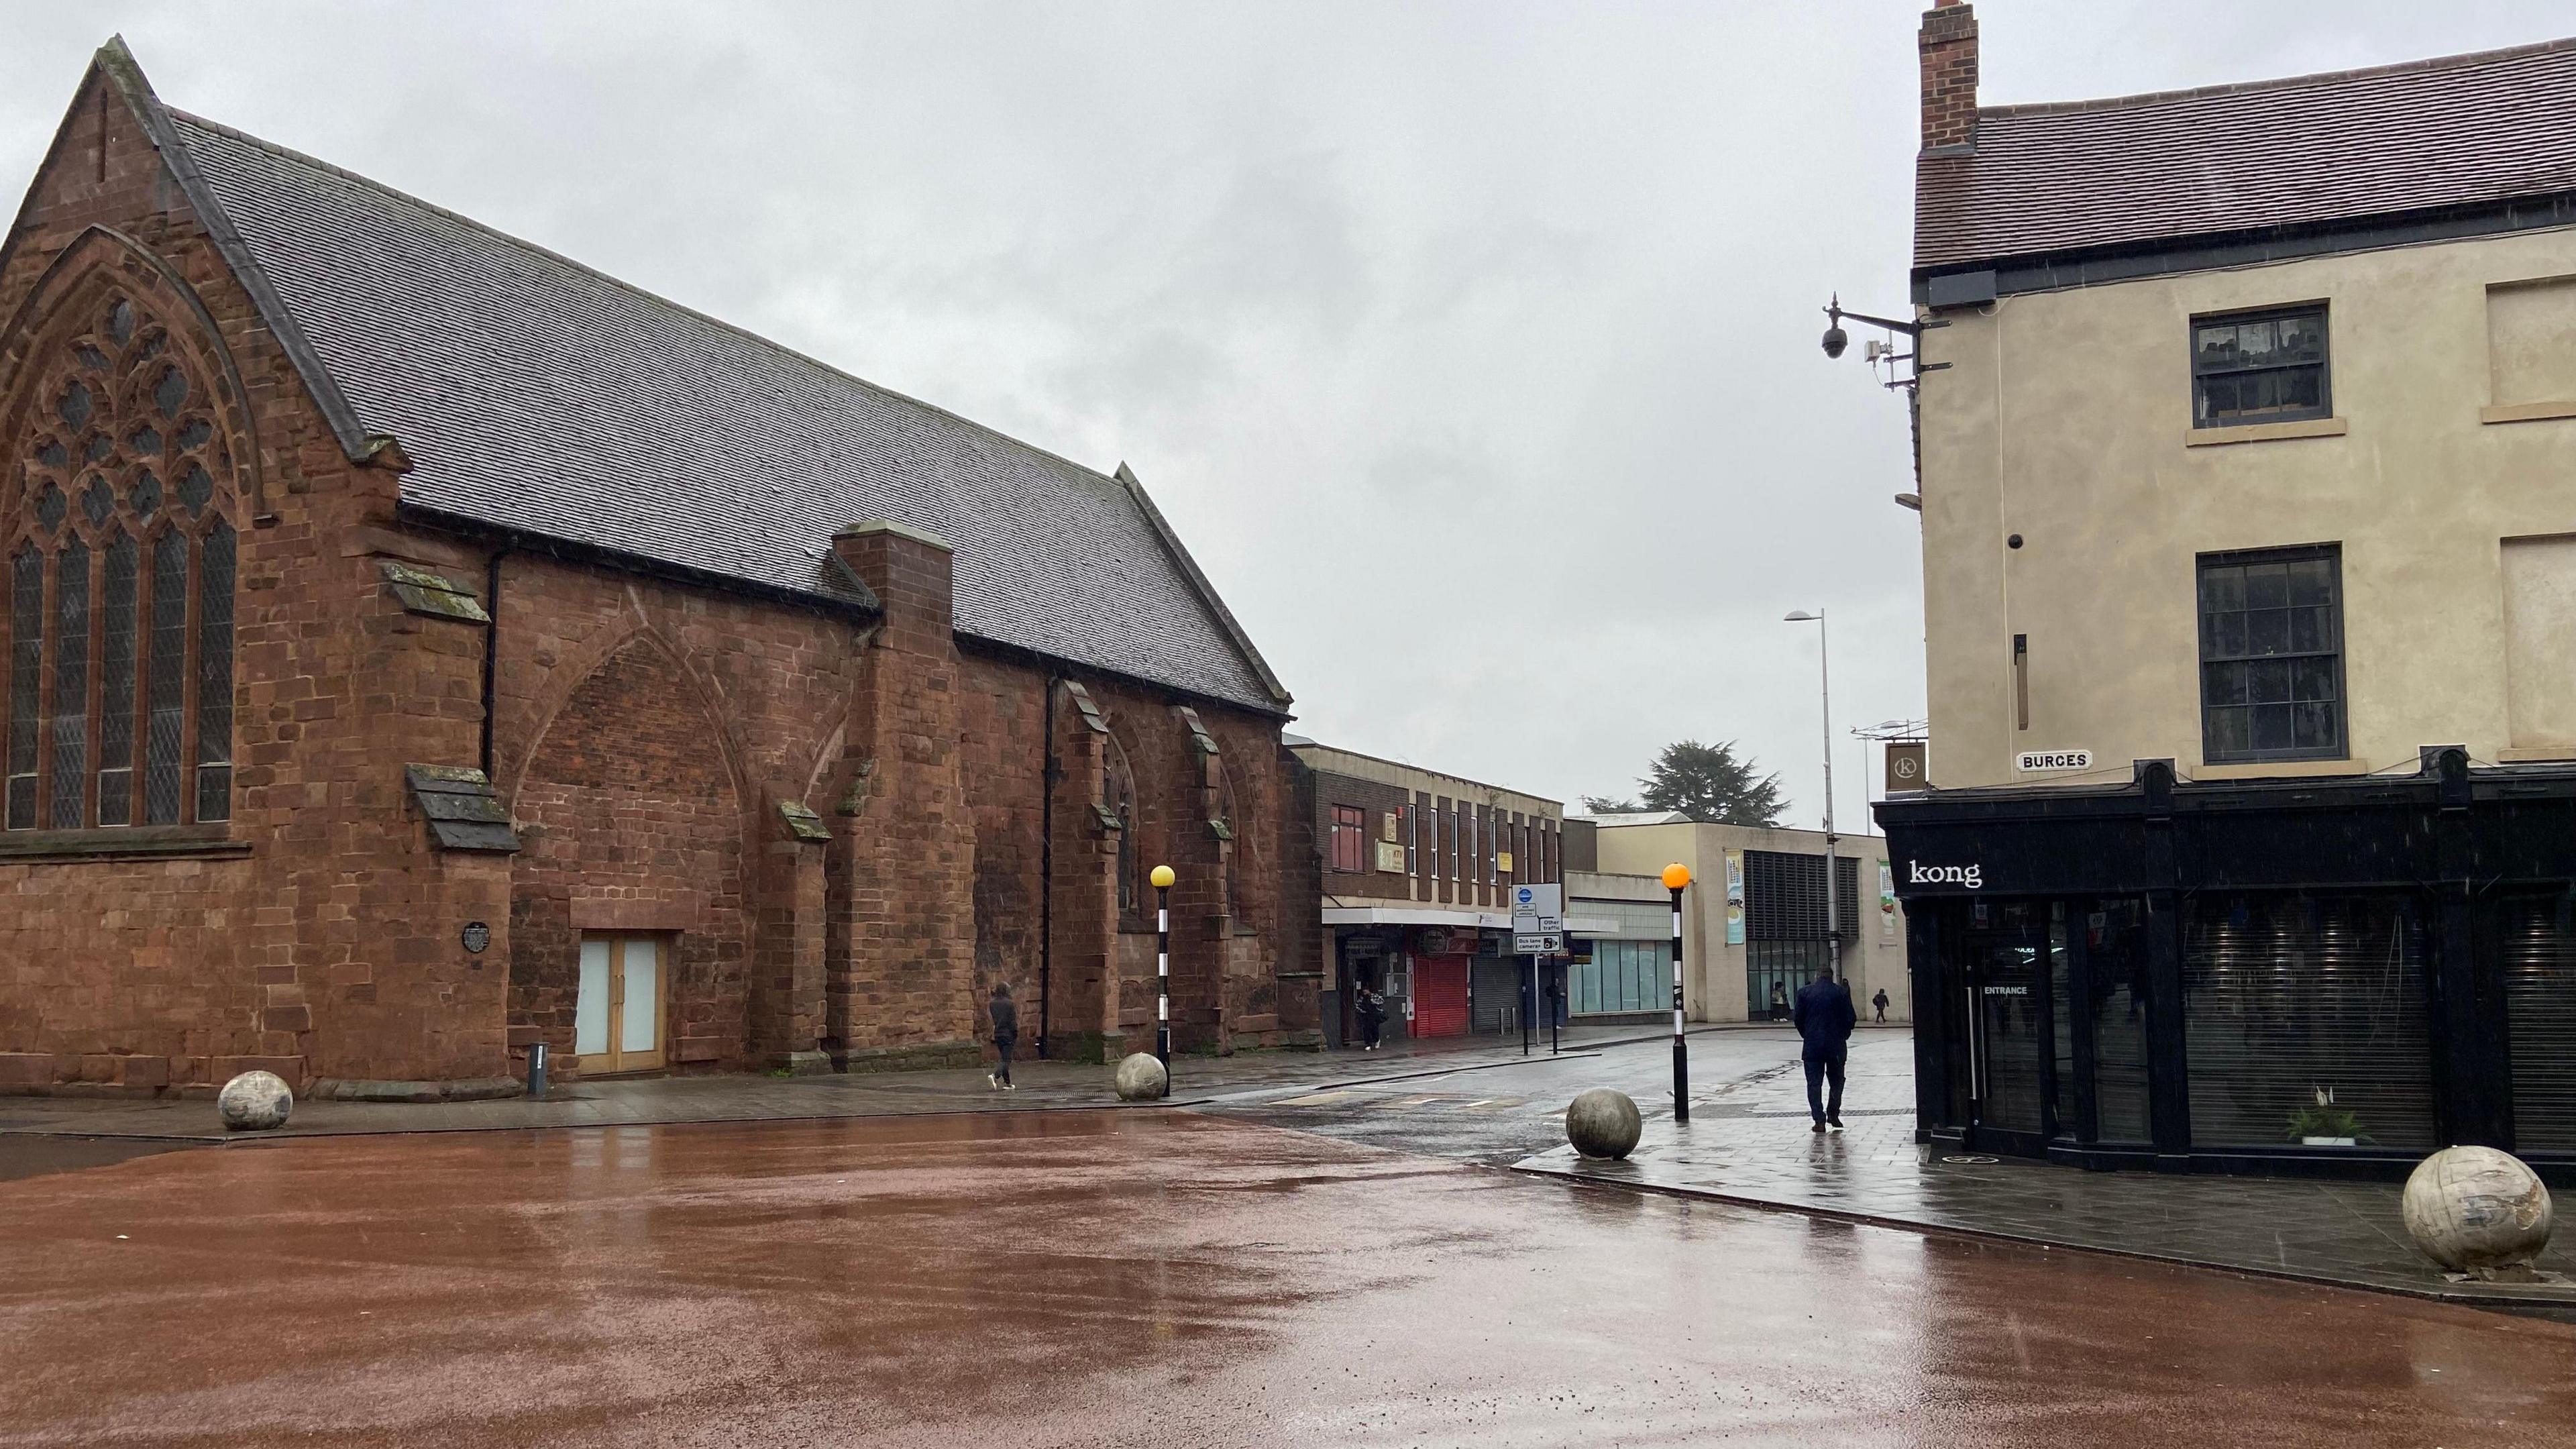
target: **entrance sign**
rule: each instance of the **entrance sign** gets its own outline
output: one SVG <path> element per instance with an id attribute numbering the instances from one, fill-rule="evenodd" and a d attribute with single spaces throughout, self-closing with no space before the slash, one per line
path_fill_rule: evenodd
<path id="1" fill-rule="evenodd" d="M 2016 770 L 2023 773 L 2043 773 L 2090 770 L 2093 766 L 2093 753 L 2088 749 L 2048 751 L 2021 751 L 2016 757 Z"/>

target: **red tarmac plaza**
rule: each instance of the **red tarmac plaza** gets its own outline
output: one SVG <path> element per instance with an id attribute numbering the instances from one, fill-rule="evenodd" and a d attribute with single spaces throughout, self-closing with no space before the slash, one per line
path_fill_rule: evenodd
<path id="1" fill-rule="evenodd" d="M 2269 1445 L 2556 1445 L 2576 1430 L 2576 1327 L 2390 1297 L 1561 1184 L 1176 1112 L 1107 1111 L 330 1138 L 175 1152 L 0 1184 L 0 1445 L 266 1445 L 1393 1444 Z"/>

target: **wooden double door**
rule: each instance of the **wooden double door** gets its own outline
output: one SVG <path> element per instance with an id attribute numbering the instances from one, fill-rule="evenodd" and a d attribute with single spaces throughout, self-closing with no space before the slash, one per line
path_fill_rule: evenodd
<path id="1" fill-rule="evenodd" d="M 585 1076 L 661 1069 L 667 1065 L 668 950 L 664 936 L 644 934 L 585 933 L 581 939 L 574 1051 Z"/>

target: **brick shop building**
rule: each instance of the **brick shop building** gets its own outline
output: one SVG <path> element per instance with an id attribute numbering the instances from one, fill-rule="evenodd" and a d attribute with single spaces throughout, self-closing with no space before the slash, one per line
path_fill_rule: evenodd
<path id="1" fill-rule="evenodd" d="M 1282 1003 L 1276 977 L 1312 960 L 1311 847 L 1279 734 L 1290 701 L 1126 467 L 1103 475 L 871 385 L 362 178 L 161 106 L 120 42 L 86 76 L 0 253 L 0 565 L 6 571 L 5 827 L 0 833 L 0 1087 L 176 1090 L 266 1066 L 310 1090 L 498 1091 L 530 1042 L 548 1042 L 557 1072 L 851 1068 L 972 1058 L 990 985 L 1007 980 L 1054 1056 L 1096 1056 L 1152 1037 L 1151 865 L 1174 865 L 1175 1035 L 1189 1049 L 1312 1030 L 1312 994 Z"/>
<path id="2" fill-rule="evenodd" d="M 1354 1044 L 1362 1036 L 1355 1003 L 1363 988 L 1386 998 L 1386 1040 L 1519 1030 L 1523 1020 L 1544 1021 L 1539 1000 L 1564 1000 L 1564 963 L 1548 964 L 1552 998 L 1512 952 L 1510 887 L 1562 881 L 1562 803 L 1287 735 L 1314 840 L 1316 937 L 1312 963 L 1303 977 L 1282 973 L 1281 1001 L 1308 996 L 1326 1047 Z"/>

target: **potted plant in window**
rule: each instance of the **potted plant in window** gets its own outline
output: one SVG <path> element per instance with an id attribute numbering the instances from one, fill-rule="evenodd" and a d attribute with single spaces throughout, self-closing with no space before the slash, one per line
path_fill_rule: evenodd
<path id="1" fill-rule="evenodd" d="M 2333 1088 L 2315 1088 L 2313 1103 L 2301 1108 L 2291 1119 L 2288 1134 L 2290 1139 L 2303 1145 L 2320 1146 L 2355 1146 L 2363 1139 L 2355 1113 L 2335 1104 Z"/>

